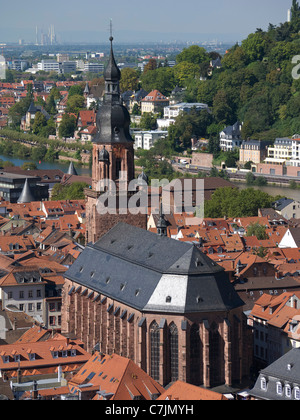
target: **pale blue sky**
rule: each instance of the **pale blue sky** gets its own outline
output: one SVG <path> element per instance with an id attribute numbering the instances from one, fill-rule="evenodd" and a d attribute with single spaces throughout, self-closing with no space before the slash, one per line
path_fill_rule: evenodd
<path id="1" fill-rule="evenodd" d="M 116 41 L 149 40 L 189 40 L 193 41 L 216 38 L 220 40 L 222 36 L 233 41 L 240 40 L 258 28 L 267 29 L 270 22 L 276 25 L 287 20 L 287 11 L 293 0 L 148 0 L 53 0 L 44 2 L 40 0 L 20 0 L 6 1 L 2 0 L 0 7 L 0 43 L 4 41 L 18 41 L 21 37 L 26 41 L 34 41 L 36 24 L 46 32 L 50 24 L 54 24 L 56 31 L 64 41 L 91 41 L 106 42 L 109 28 L 109 21 L 112 17 Z"/>

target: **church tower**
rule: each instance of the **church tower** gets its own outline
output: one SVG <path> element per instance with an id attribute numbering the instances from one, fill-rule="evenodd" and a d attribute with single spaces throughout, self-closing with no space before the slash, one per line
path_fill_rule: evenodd
<path id="1" fill-rule="evenodd" d="M 110 37 L 111 47 L 109 61 L 104 73 L 105 83 L 105 92 L 102 106 L 100 108 L 97 115 L 97 133 L 93 141 L 92 170 L 92 188 L 86 191 L 87 230 L 86 235 L 87 242 L 95 242 L 120 221 L 146 229 L 147 223 L 147 215 L 143 214 L 133 215 L 128 212 L 120 211 L 119 204 L 120 183 L 122 182 L 122 189 L 126 186 L 135 178 L 134 159 L 134 141 L 130 134 L 130 116 L 128 110 L 121 104 L 120 87 L 120 82 L 121 74 L 114 57 L 113 48 L 113 37 Z M 108 189 L 107 184 L 104 191 L 101 186 L 105 179 L 113 182 L 116 188 L 116 201 L 117 203 L 116 214 L 99 214 L 97 207 L 97 203 L 100 195 Z M 129 194 L 127 194 L 127 203 L 129 199 Z"/>

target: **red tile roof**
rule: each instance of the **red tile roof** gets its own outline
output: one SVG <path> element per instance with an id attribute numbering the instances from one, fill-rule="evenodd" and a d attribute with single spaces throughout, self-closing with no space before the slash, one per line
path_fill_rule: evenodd
<path id="1" fill-rule="evenodd" d="M 116 400 L 132 400 L 137 397 L 144 400 L 150 400 L 155 396 L 160 395 L 164 390 L 163 388 L 132 361 L 116 354 L 110 356 L 101 354 L 96 352 L 74 377 L 69 382 L 70 393 L 75 393 L 79 390 L 89 392 L 93 391 L 95 393 L 94 400 L 101 400 L 105 399 Z"/>
<path id="2" fill-rule="evenodd" d="M 197 401 L 201 400 L 205 401 L 220 400 L 227 400 L 227 398 L 221 394 L 216 392 L 185 383 L 186 382 L 178 381 L 173 384 L 163 393 L 161 395 L 157 400 L 159 401 L 166 400 L 178 400 L 182 401 L 187 400 L 192 400 Z"/>

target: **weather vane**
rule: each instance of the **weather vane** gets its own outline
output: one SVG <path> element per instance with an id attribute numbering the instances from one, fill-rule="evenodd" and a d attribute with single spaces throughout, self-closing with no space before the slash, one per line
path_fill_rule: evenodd
<path id="1" fill-rule="evenodd" d="M 113 30 L 112 23 L 112 19 L 110 19 L 110 40 L 112 43 L 113 39 Z"/>

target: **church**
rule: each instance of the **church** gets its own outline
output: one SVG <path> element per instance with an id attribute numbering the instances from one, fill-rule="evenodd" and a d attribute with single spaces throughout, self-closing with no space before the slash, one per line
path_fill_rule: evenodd
<path id="1" fill-rule="evenodd" d="M 120 214 L 98 214 L 97 201 L 102 192 L 98 187 L 100 180 L 107 178 L 119 184 L 121 171 L 126 174 L 125 182 L 130 182 L 134 177 L 134 162 L 133 141 L 129 132 L 130 117 L 126 109 L 121 105 L 119 88 L 120 72 L 115 62 L 111 40 L 111 52 L 108 66 L 105 72 L 105 98 L 97 117 L 98 132 L 94 140 L 93 153 L 93 184 L 91 189 L 86 191 L 87 209 L 87 246 L 65 275 L 65 283 L 63 291 L 62 333 L 73 334 L 84 343 L 85 349 L 90 352 L 97 350 L 106 354 L 116 353 L 129 358 L 163 386 L 178 380 L 209 388 L 222 384 L 231 385 L 249 375 L 252 357 L 251 336 L 242 310 L 243 305 L 223 268 L 217 265 L 192 244 L 176 241 L 166 236 L 166 224 L 161 210 L 156 234 L 146 230 L 146 215 Z"/>

